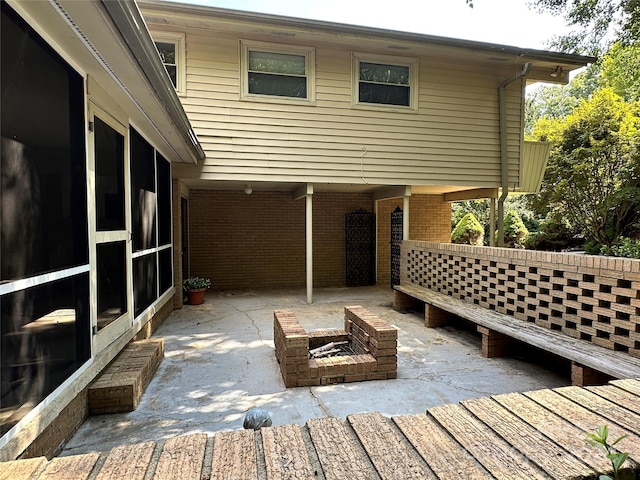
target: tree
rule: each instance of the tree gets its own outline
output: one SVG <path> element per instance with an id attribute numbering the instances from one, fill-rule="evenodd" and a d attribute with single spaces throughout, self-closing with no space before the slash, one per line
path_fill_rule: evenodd
<path id="1" fill-rule="evenodd" d="M 504 243 L 505 247 L 514 248 L 524 248 L 524 243 L 529 233 L 521 218 L 515 210 L 510 210 L 505 217 L 504 222 Z"/>
<path id="2" fill-rule="evenodd" d="M 615 93 L 628 101 L 635 101 L 640 100 L 640 43 L 628 46 L 625 46 L 619 42 L 615 42 L 602 60 L 601 83 L 605 86 L 611 87 Z"/>
<path id="3" fill-rule="evenodd" d="M 530 5 L 539 10 L 550 12 L 556 15 L 563 15 L 568 25 L 579 28 L 568 35 L 553 37 L 550 46 L 565 52 L 578 52 L 597 55 L 606 50 L 611 41 L 619 40 L 627 45 L 640 40 L 640 0 L 531 0 Z"/>
<path id="4" fill-rule="evenodd" d="M 452 243 L 459 244 L 483 245 L 484 229 L 472 213 L 468 213 L 462 218 L 453 231 L 451 235 Z"/>
<path id="5" fill-rule="evenodd" d="M 549 212 L 555 211 L 568 219 L 570 225 L 578 227 L 584 235 L 597 243 L 608 247 L 616 243 L 620 236 L 633 231 L 640 217 L 640 104 L 636 102 L 627 102 L 608 88 L 596 92 L 591 99 L 582 102 L 572 113 L 562 120 L 540 120 L 534 130 L 534 137 L 552 142 L 552 149 L 540 195 L 536 202 L 547 206 Z"/>

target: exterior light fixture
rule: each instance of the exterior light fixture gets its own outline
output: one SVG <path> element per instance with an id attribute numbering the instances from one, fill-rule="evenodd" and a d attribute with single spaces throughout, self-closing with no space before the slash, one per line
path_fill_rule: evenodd
<path id="1" fill-rule="evenodd" d="M 253 191 L 250 185 L 248 184 L 247 184 L 244 190 L 244 193 L 248 195 L 250 195 L 252 192 Z"/>
<path id="2" fill-rule="evenodd" d="M 563 73 L 563 68 L 559 66 L 556 66 L 555 70 L 550 74 L 551 77 L 556 78 L 561 77 Z"/>

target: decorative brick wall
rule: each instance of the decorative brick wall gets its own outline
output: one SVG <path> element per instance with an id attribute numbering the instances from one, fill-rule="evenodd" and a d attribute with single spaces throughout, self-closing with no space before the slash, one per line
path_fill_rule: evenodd
<path id="1" fill-rule="evenodd" d="M 286 310 L 274 310 L 274 339 L 276 355 L 286 388 L 301 386 L 312 386 L 361 381 L 393 379 L 397 377 L 397 329 L 372 314 L 360 306 L 345 307 L 345 330 L 324 330 L 307 333 L 297 320 L 293 312 Z M 309 350 L 333 341 L 348 340 L 356 355 L 345 355 L 323 358 L 309 359 Z"/>
<path id="2" fill-rule="evenodd" d="M 409 238 L 415 240 L 449 243 L 451 231 L 451 202 L 445 202 L 442 195 L 416 195 L 410 196 L 410 219 Z M 378 202 L 378 220 L 377 253 L 378 257 L 377 266 L 377 283 L 383 285 L 390 285 L 390 268 L 391 214 L 398 205 L 401 209 L 403 205 L 402 197 Z"/>
<path id="3" fill-rule="evenodd" d="M 529 322 L 618 351 L 626 352 L 640 358 L 640 260 L 499 248 L 407 241 L 402 245 L 401 284 L 416 284 L 514 317 L 525 322 Z"/>

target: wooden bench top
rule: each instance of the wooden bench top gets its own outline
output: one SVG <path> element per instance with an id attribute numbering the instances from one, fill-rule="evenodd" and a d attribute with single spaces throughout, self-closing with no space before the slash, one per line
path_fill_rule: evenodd
<path id="1" fill-rule="evenodd" d="M 614 380 L 603 387 L 568 387 L 498 395 L 433 407 L 422 413 L 389 417 L 374 412 L 349 415 L 346 420 L 329 417 L 308 420 L 305 426 L 285 425 L 264 428 L 260 431 L 246 430 L 219 432 L 212 437 L 201 433 L 171 438 L 167 440 L 115 447 L 111 451 L 58 458 L 48 461 L 43 458 L 0 463 L 0 479 L 22 480 L 69 479 L 128 480 L 222 479 L 271 480 L 288 478 L 337 480 L 364 479 L 388 480 L 407 479 L 588 479 L 597 478 L 596 473 L 610 473 L 610 465 L 603 453 L 587 444 L 585 432 L 593 432 L 601 425 L 608 425 L 613 439 L 622 434 L 629 435 L 618 444 L 620 450 L 630 454 L 624 468 L 640 472 L 640 379 Z"/>
<path id="2" fill-rule="evenodd" d="M 633 357 L 623 352 L 614 351 L 587 341 L 573 338 L 556 331 L 545 328 L 535 324 L 519 320 L 512 317 L 426 288 L 415 285 L 398 285 L 393 287 L 398 291 L 484 327 L 580 364 L 619 379 L 640 377 L 640 358 Z"/>

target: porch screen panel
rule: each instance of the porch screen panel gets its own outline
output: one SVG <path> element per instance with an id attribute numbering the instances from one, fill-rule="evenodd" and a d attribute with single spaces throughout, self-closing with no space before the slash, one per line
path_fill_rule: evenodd
<path id="1" fill-rule="evenodd" d="M 2 198 L 0 216 L 1 240 L 0 281 L 11 281 L 88 263 L 88 243 L 84 128 L 83 79 L 25 23 L 6 3 L 2 1 L 1 40 L 1 162 L 0 169 Z"/>
<path id="2" fill-rule="evenodd" d="M 158 298 L 157 273 L 157 253 L 146 254 L 133 259 L 134 302 L 134 308 L 135 316 L 138 316 Z"/>
<path id="3" fill-rule="evenodd" d="M 82 78 L 5 2 L 1 2 L 0 47 L 1 132 L 0 161 L 0 280 L 4 293 L 0 297 L 0 436 L 4 434 L 75 372 L 90 356 L 89 267 L 86 166 L 85 162 L 84 95 Z M 15 281 L 29 278 L 29 287 Z"/>
<path id="4" fill-rule="evenodd" d="M 130 129 L 130 150 L 132 206 L 132 239 L 134 252 L 157 247 L 156 226 L 156 195 L 155 152 L 153 147 L 134 129 Z"/>
<path id="5" fill-rule="evenodd" d="M 167 248 L 160 251 L 158 255 L 159 265 L 159 278 L 160 292 L 162 293 L 168 290 L 173 284 L 173 252 L 172 248 Z"/>

